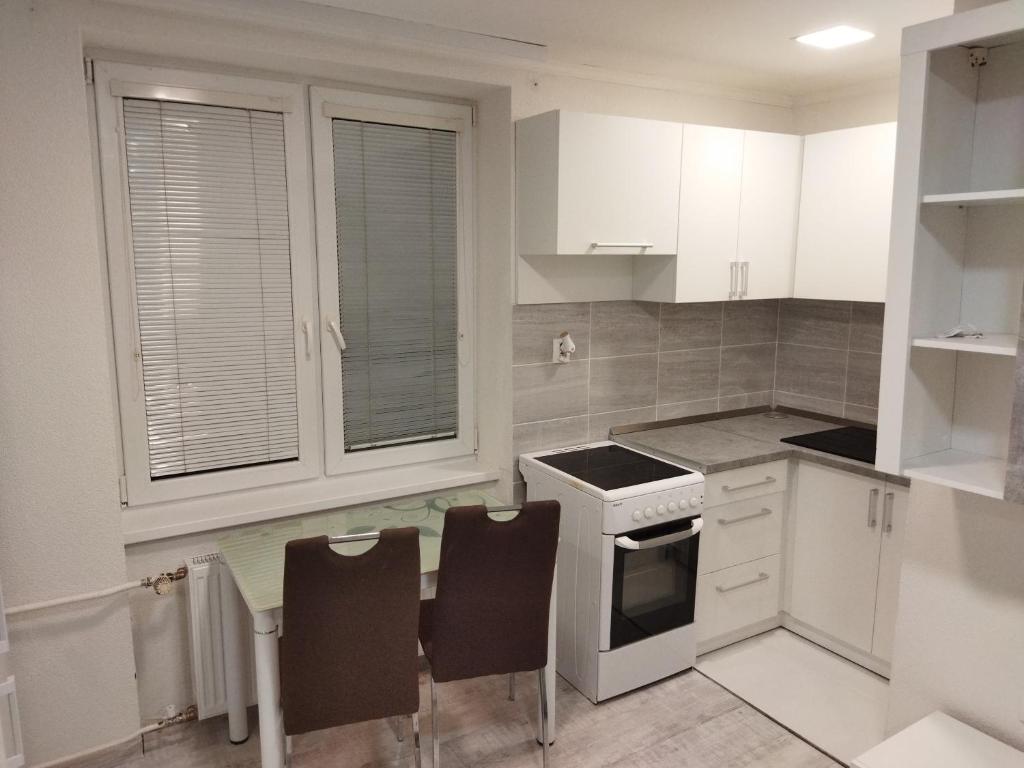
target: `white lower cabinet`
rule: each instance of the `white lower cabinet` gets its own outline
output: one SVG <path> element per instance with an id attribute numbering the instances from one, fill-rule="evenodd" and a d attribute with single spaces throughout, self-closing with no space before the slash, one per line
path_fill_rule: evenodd
<path id="1" fill-rule="evenodd" d="M 711 649 L 701 647 L 701 643 L 734 633 L 778 616 L 780 592 L 780 569 L 778 554 L 737 565 L 701 576 L 698 582 L 696 609 L 697 639 L 699 650 L 704 651 Z"/>
<path id="2" fill-rule="evenodd" d="M 698 574 L 704 574 L 778 553 L 780 549 L 783 516 L 785 509 L 785 494 L 780 492 L 767 496 L 754 498 L 711 508 L 705 510 L 699 553 Z"/>
<path id="3" fill-rule="evenodd" d="M 889 662 L 894 627 L 907 493 L 904 488 L 831 468 L 799 462 L 793 508 L 793 529 L 790 560 L 788 564 L 790 589 L 787 612 L 800 622 L 860 652 Z"/>

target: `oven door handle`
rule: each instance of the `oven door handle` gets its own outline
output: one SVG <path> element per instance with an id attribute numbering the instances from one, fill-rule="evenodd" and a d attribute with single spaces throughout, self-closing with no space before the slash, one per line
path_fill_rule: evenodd
<path id="1" fill-rule="evenodd" d="M 614 539 L 615 545 L 620 548 L 634 551 L 654 548 L 679 542 L 693 537 L 699 534 L 703 526 L 703 519 L 699 518 L 694 520 L 690 529 L 676 533 L 650 539 L 638 541 L 627 536 L 619 536 Z"/>

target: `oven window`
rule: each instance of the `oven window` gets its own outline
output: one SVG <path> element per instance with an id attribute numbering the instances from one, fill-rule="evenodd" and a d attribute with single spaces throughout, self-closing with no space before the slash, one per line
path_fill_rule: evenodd
<path id="1" fill-rule="evenodd" d="M 614 649 L 692 623 L 694 612 L 699 534 L 686 537 L 697 517 L 686 520 L 653 527 L 629 534 L 628 538 L 640 544 L 640 549 L 628 549 L 616 543 L 614 550 L 610 639 L 610 648 Z M 654 540 L 666 537 L 670 539 L 679 535 L 679 540 L 649 546 Z"/>

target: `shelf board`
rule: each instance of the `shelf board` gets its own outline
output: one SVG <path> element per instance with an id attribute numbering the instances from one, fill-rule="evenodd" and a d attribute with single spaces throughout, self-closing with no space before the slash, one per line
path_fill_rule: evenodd
<path id="1" fill-rule="evenodd" d="M 1024 204 L 1024 188 L 943 194 L 930 194 L 922 196 L 922 203 L 928 205 L 961 206 L 973 206 L 1011 204 Z"/>
<path id="2" fill-rule="evenodd" d="M 1013 334 L 988 334 L 980 338 L 945 338 L 921 337 L 912 339 L 912 346 L 925 348 L 944 349 L 955 351 L 1015 357 L 1017 353 L 1018 337 Z"/>
<path id="3" fill-rule="evenodd" d="M 918 457 L 907 461 L 902 474 L 912 479 L 918 479 L 973 493 L 998 499 L 1003 499 L 1006 467 L 1006 460 L 952 449 Z"/>

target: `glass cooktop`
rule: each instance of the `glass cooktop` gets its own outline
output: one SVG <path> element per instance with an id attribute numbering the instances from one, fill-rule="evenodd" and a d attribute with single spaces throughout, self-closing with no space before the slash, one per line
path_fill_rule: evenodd
<path id="1" fill-rule="evenodd" d="M 606 445 L 535 457 L 538 461 L 561 471 L 602 490 L 611 491 L 663 479 L 690 475 L 691 471 L 644 455 L 617 445 Z"/>
<path id="2" fill-rule="evenodd" d="M 788 443 L 874 465 L 876 449 L 876 430 L 867 428 L 849 426 L 782 438 L 782 442 Z"/>

